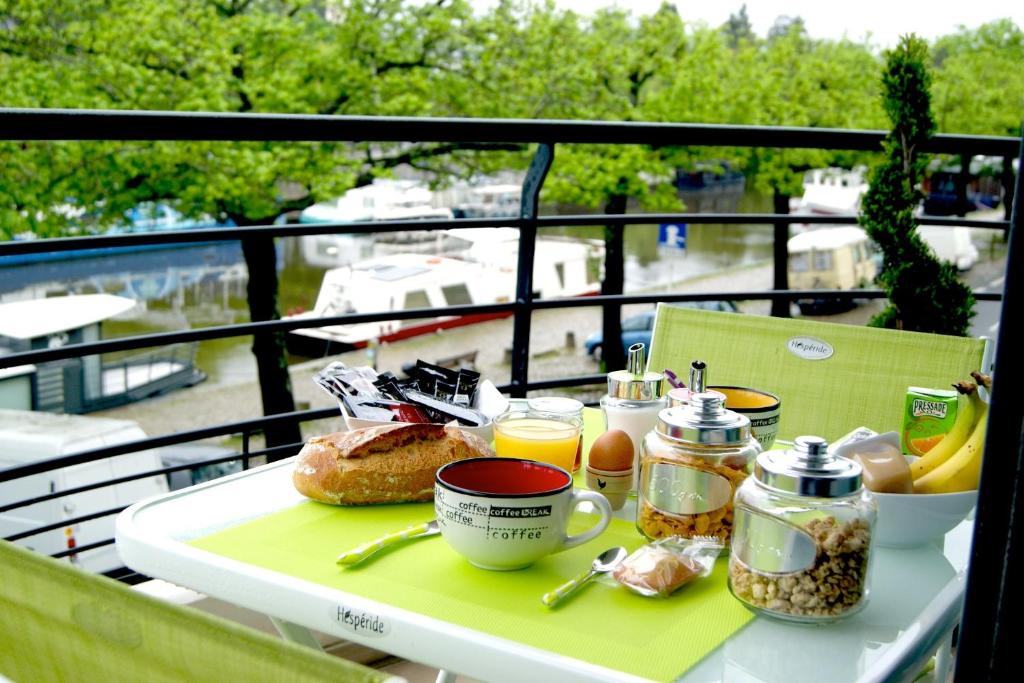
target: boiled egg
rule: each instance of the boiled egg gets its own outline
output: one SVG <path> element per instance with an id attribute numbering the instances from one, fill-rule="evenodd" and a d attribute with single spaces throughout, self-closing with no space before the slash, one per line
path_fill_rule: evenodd
<path id="1" fill-rule="evenodd" d="M 634 454 L 634 445 L 628 434 L 621 430 L 613 429 L 607 431 L 596 439 L 590 449 L 588 460 L 589 466 L 596 469 L 611 472 L 629 470 L 633 468 Z"/>

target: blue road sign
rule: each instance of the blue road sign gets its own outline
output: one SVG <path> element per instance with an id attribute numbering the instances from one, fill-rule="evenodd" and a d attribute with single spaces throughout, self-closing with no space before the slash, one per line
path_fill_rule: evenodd
<path id="1" fill-rule="evenodd" d="M 682 249 L 686 249 L 686 240 L 687 226 L 684 222 L 683 224 L 659 224 L 659 244 L 674 248 Z"/>

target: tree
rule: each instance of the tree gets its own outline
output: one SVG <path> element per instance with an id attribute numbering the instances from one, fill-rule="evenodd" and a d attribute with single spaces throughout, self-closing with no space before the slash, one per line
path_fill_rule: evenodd
<path id="1" fill-rule="evenodd" d="M 726 34 L 730 48 L 736 50 L 743 42 L 753 42 L 756 38 L 753 28 L 748 16 L 746 4 L 743 4 L 740 9 L 736 14 L 731 14 L 726 22 L 722 27 L 722 31 Z"/>
<path id="2" fill-rule="evenodd" d="M 873 96 L 876 86 L 870 74 L 877 68 L 875 59 L 864 46 L 844 41 L 834 42 L 809 39 L 800 22 L 789 22 L 769 40 L 742 46 L 729 63 L 734 78 L 722 80 L 728 89 L 721 97 L 732 104 L 726 111 L 732 115 L 731 123 L 811 127 L 866 127 L 881 114 Z M 820 150 L 748 148 L 732 152 L 733 161 L 744 169 L 749 182 L 760 191 L 772 196 L 774 213 L 789 213 L 789 197 L 801 194 L 803 173 L 808 169 L 834 165 L 852 166 L 864 156 Z M 774 280 L 778 288 L 788 288 L 787 259 L 788 225 L 777 225 L 774 230 L 775 269 Z M 772 315 L 785 316 L 789 314 L 789 303 L 779 299 L 772 304 Z"/>
<path id="3" fill-rule="evenodd" d="M 1024 99 L 1024 32 L 1008 18 L 981 25 L 975 29 L 960 28 L 956 33 L 938 38 L 932 50 L 933 100 L 938 129 L 950 133 L 987 134 L 1019 136 Z"/>
<path id="4" fill-rule="evenodd" d="M 873 171 L 862 205 L 861 223 L 882 251 L 884 259 L 881 281 L 888 295 L 890 304 L 870 322 L 874 326 L 966 336 L 973 313 L 974 298 L 969 287 L 958 279 L 955 266 L 938 260 L 917 233 L 914 211 L 922 198 L 917 186 L 926 164 L 919 147 L 934 133 L 936 127 L 930 107 L 930 76 L 926 66 L 928 56 L 926 43 L 914 36 L 904 36 L 896 48 L 886 54 L 886 65 L 883 75 L 883 104 L 893 126 L 883 145 L 885 158 Z"/>
<path id="5" fill-rule="evenodd" d="M 795 34 L 804 37 L 808 37 L 804 20 L 800 16 L 779 15 L 769 30 L 767 36 L 768 41 L 770 42 Z"/>
<path id="6" fill-rule="evenodd" d="M 465 93 L 457 57 L 466 35 L 457 28 L 472 16 L 462 0 L 408 8 L 401 0 L 350 0 L 322 6 L 300 0 L 235 0 L 196 2 L 185 0 L 85 0 L 73 4 L 54 0 L 25 0 L 0 5 L 5 30 L 0 33 L 0 68 L 15 76 L 5 86 L 5 104 L 16 106 L 225 111 L 243 112 L 364 113 L 403 115 L 450 114 L 461 110 L 457 98 Z M 126 209 L 146 200 L 170 200 L 187 215 L 209 213 L 229 218 L 243 226 L 269 223 L 280 214 L 336 195 L 384 170 L 446 152 L 436 147 L 361 146 L 356 155 L 350 145 L 253 143 L 105 143 L 4 145 L 9 164 L 0 193 L 4 227 L 9 235 L 29 229 L 44 236 L 68 231 L 66 217 L 47 209 L 71 199 L 97 215 L 99 224 L 117 221 Z M 249 308 L 252 321 L 278 319 L 275 247 L 271 239 L 242 240 L 249 273 Z M 283 336 L 278 333 L 253 337 L 265 414 L 294 410 L 283 350 Z M 299 429 L 285 427 L 267 431 L 268 446 L 300 442 Z"/>
<path id="7" fill-rule="evenodd" d="M 629 14 L 617 9 L 604 10 L 595 14 L 585 35 L 583 57 L 591 70 L 587 83 L 591 88 L 584 113 L 587 118 L 609 120 L 650 120 L 647 97 L 664 84 L 685 46 L 685 36 L 681 19 L 673 6 L 664 3 L 656 14 L 633 21 Z M 545 198 L 599 208 L 606 214 L 625 214 L 628 200 L 632 198 L 648 209 L 681 209 L 682 205 L 672 184 L 675 168 L 667 161 L 668 150 L 656 150 L 644 146 L 578 145 L 561 148 L 557 154 L 552 176 L 546 186 Z M 624 226 L 608 225 L 605 229 L 605 269 L 601 293 L 607 295 L 622 294 L 624 287 Z M 620 305 L 606 305 L 603 309 L 603 361 L 607 370 L 621 369 L 625 357 L 621 342 Z"/>

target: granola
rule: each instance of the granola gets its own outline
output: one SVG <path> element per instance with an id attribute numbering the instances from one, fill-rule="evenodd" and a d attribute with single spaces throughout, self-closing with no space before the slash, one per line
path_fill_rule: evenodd
<path id="1" fill-rule="evenodd" d="M 836 617 L 860 607 L 864 598 L 870 540 L 870 526 L 864 518 L 841 522 L 830 516 L 811 521 L 804 527 L 814 539 L 818 549 L 814 565 L 803 571 L 780 575 L 763 574 L 749 568 L 734 556 L 730 558 L 730 588 L 736 597 L 754 607 L 795 617 Z"/>

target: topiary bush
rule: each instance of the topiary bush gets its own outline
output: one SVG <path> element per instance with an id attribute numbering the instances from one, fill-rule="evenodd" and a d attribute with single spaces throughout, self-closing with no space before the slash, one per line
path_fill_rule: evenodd
<path id="1" fill-rule="evenodd" d="M 879 279 L 888 296 L 889 305 L 869 322 L 873 326 L 963 336 L 968 336 L 970 321 L 974 314 L 974 298 L 969 287 L 958 279 L 955 265 L 938 260 L 916 231 L 917 222 L 913 213 L 923 197 L 917 187 L 927 162 L 918 150 L 937 128 L 930 108 L 930 77 L 927 67 L 927 43 L 912 35 L 902 37 L 897 47 L 886 53 L 886 65 L 882 75 L 884 107 L 894 127 L 883 143 L 884 161 L 872 171 L 868 188 L 862 200 L 860 223 L 883 253 L 883 268 Z"/>

